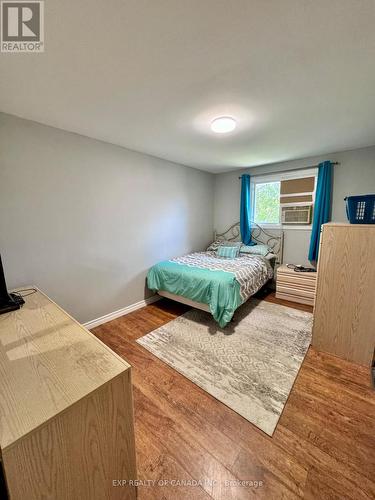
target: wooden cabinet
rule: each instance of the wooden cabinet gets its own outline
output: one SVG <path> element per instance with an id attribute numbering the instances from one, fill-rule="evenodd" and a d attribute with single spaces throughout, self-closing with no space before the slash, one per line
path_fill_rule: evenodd
<path id="1" fill-rule="evenodd" d="M 277 269 L 276 290 L 276 297 L 282 299 L 309 305 L 314 305 L 316 285 L 316 277 L 317 273 L 313 272 L 297 272 L 292 269 L 289 269 L 286 265 L 282 265 Z"/>
<path id="2" fill-rule="evenodd" d="M 330 223 L 322 226 L 318 271 L 317 289 L 315 305 L 312 344 L 315 348 L 354 362 L 369 366 L 373 359 L 375 339 L 375 225 L 355 225 Z"/>
<path id="3" fill-rule="evenodd" d="M 37 292 L 25 298 L 25 305 L 19 310 L 0 316 L 0 409 L 1 415 L 0 436 L 1 458 L 10 500 L 77 500 L 96 500 L 135 499 L 136 493 L 134 486 L 113 487 L 113 480 L 121 479 L 128 480 L 136 477 L 132 395 L 130 365 L 118 356 L 41 292 Z"/>

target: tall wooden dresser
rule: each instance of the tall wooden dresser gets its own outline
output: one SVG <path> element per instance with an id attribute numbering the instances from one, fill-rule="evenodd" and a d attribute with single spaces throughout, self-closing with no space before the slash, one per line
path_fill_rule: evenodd
<path id="1" fill-rule="evenodd" d="M 370 366 L 374 357 L 375 330 L 375 225 L 358 225 L 330 223 L 322 226 L 314 316 L 312 345 L 319 350 L 327 352 L 359 364 Z"/>

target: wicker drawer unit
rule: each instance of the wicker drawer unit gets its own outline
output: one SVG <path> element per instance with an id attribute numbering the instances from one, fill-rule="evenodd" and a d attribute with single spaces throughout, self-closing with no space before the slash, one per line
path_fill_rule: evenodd
<path id="1" fill-rule="evenodd" d="M 317 273 L 313 272 L 296 272 L 292 269 L 289 269 L 286 265 L 282 265 L 277 269 L 276 292 L 276 297 L 282 299 L 314 306 L 316 287 L 316 279 Z"/>

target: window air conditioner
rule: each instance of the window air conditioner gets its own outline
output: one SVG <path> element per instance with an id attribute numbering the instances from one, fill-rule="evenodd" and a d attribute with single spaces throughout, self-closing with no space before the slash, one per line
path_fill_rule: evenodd
<path id="1" fill-rule="evenodd" d="M 293 205 L 289 206 L 281 206 L 281 220 L 283 224 L 311 224 L 311 219 L 312 205 L 306 205 L 302 206 L 298 205 Z"/>

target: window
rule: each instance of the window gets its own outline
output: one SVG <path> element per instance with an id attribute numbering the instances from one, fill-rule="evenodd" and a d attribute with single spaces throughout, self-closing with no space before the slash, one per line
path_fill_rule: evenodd
<path id="1" fill-rule="evenodd" d="M 301 228 L 311 225 L 313 207 L 315 198 L 315 192 L 317 173 L 317 169 L 313 168 L 306 170 L 298 170 L 287 172 L 281 172 L 269 174 L 262 176 L 253 176 L 251 179 L 251 205 L 252 220 L 256 223 L 262 226 L 266 225 L 270 228 L 285 225 L 290 228 L 298 226 Z"/>
<path id="2" fill-rule="evenodd" d="M 273 182 L 264 182 L 255 184 L 254 195 L 254 221 L 258 224 L 280 224 L 280 181 L 275 181 Z"/>

